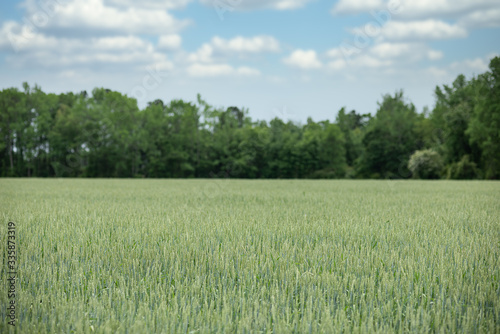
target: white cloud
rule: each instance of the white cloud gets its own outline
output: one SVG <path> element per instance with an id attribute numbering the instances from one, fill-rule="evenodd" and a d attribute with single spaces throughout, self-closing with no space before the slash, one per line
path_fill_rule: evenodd
<path id="1" fill-rule="evenodd" d="M 332 58 L 338 58 L 344 56 L 344 55 L 341 49 L 339 48 L 336 48 L 329 50 L 326 52 L 326 56 Z"/>
<path id="2" fill-rule="evenodd" d="M 389 59 L 382 59 L 372 55 L 364 54 L 351 59 L 339 58 L 335 59 L 327 63 L 327 68 L 335 72 L 345 70 L 349 70 L 349 71 L 368 68 L 373 69 L 387 68 L 394 65 L 393 60 Z"/>
<path id="3" fill-rule="evenodd" d="M 47 37 L 30 29 L 26 26 L 13 21 L 6 21 L 0 29 L 0 50 L 17 52 L 25 50 L 35 50 L 39 48 L 53 47 L 57 45 L 57 39 L 54 37 Z"/>
<path id="4" fill-rule="evenodd" d="M 371 54 L 364 54 L 351 58 L 339 58 L 328 61 L 325 67 L 333 73 L 342 73 L 353 78 L 357 77 L 361 78 L 365 75 L 367 70 L 371 70 L 371 74 L 377 73 L 382 77 L 387 70 L 394 71 L 399 65 L 395 59 L 387 58 L 380 58 Z"/>
<path id="5" fill-rule="evenodd" d="M 162 49 L 171 50 L 179 49 L 181 45 L 182 41 L 182 37 L 177 34 L 171 34 L 167 35 L 161 35 L 158 41 L 158 48 Z"/>
<path id="6" fill-rule="evenodd" d="M 435 60 L 439 59 L 443 57 L 443 52 L 429 49 L 429 47 L 422 43 L 391 43 L 385 42 L 383 43 L 377 44 L 369 49 L 369 53 L 381 59 L 391 59 L 404 58 L 405 61 L 417 61 L 426 58 L 431 60 Z"/>
<path id="7" fill-rule="evenodd" d="M 254 10 L 265 9 L 286 10 L 290 10 L 297 9 L 303 7 L 308 3 L 315 0 L 221 0 L 217 1 L 211 0 L 199 0 L 205 5 L 213 7 L 219 5 L 221 11 L 231 11 L 235 10 L 240 11 Z"/>
<path id="8" fill-rule="evenodd" d="M 427 53 L 427 57 L 431 60 L 437 60 L 443 58 L 444 55 L 443 52 L 434 50 L 429 50 Z"/>
<path id="9" fill-rule="evenodd" d="M 396 58 L 401 56 L 406 55 L 413 50 L 413 45 L 409 43 L 383 43 L 375 45 L 370 49 L 371 53 L 381 58 Z"/>
<path id="10" fill-rule="evenodd" d="M 215 37 L 211 40 L 215 50 L 223 53 L 236 52 L 256 53 L 265 52 L 275 52 L 279 51 L 279 42 L 274 38 L 270 36 L 256 36 L 252 38 L 246 38 L 239 36 L 230 40 L 225 40 L 219 37 Z"/>
<path id="11" fill-rule="evenodd" d="M 67 35 L 71 33 L 80 35 L 85 34 L 99 33 L 114 34 L 141 34 L 158 35 L 176 32 L 182 29 L 188 25 L 190 21 L 184 20 L 180 21 L 175 18 L 166 11 L 159 9 L 146 8 L 139 6 L 135 6 L 123 8 L 106 5 L 103 0 L 77 0 L 60 2 L 63 4 L 50 8 L 48 15 L 34 0 L 28 0 L 25 4 L 27 11 L 26 17 L 31 21 L 33 25 L 41 30 L 48 29 L 52 31 L 56 30 Z"/>
<path id="12" fill-rule="evenodd" d="M 477 58 L 473 59 L 468 59 L 461 61 L 452 63 L 450 66 L 451 69 L 456 70 L 460 70 L 460 71 L 464 70 L 468 71 L 473 72 L 476 74 L 479 74 L 487 71 L 489 66 L 489 59 L 480 58 Z"/>
<path id="13" fill-rule="evenodd" d="M 278 52 L 280 49 L 279 42 L 274 37 L 268 36 L 258 36 L 247 38 L 240 36 L 228 40 L 215 36 L 210 42 L 202 45 L 196 52 L 189 55 L 188 60 L 192 62 L 213 62 L 217 59 L 224 59 L 231 56 L 242 56 L 267 52 Z"/>
<path id="14" fill-rule="evenodd" d="M 153 64 L 160 63 L 163 68 L 172 68 L 172 63 L 167 60 L 162 54 L 152 52 L 146 53 L 142 51 L 130 51 L 121 53 L 113 52 L 106 52 L 98 49 L 90 48 L 88 52 L 76 53 L 64 53 L 60 54 L 51 50 L 40 50 L 13 57 L 7 57 L 7 61 L 12 67 L 27 68 L 34 68 L 39 67 L 47 69 L 83 68 L 81 67 L 91 68 L 96 66 L 105 65 L 110 71 L 117 66 L 127 65 L 127 70 L 141 69 Z"/>
<path id="15" fill-rule="evenodd" d="M 188 57 L 188 61 L 193 62 L 202 62 L 207 63 L 212 62 L 214 61 L 213 56 L 213 46 L 209 44 L 203 44 L 196 52 L 189 55 Z"/>
<path id="16" fill-rule="evenodd" d="M 468 14 L 464 16 L 460 19 L 459 23 L 464 26 L 477 28 L 486 27 L 500 27 L 500 8 L 496 8 L 494 9 L 482 10 L 473 12 Z"/>
<path id="17" fill-rule="evenodd" d="M 441 18 L 445 17 L 452 18 L 457 18 L 472 12 L 494 8 L 500 8 L 500 3 L 496 0 L 477 0 L 473 1 L 469 0 L 420 0 L 418 1 L 412 0 L 339 0 L 332 9 L 333 15 L 342 14 L 353 14 L 366 13 L 375 10 L 385 10 L 398 15 L 398 18 Z"/>
<path id="18" fill-rule="evenodd" d="M 289 57 L 283 59 L 283 62 L 288 65 L 293 67 L 297 67 L 303 69 L 317 69 L 322 67 L 322 63 L 318 59 L 316 51 L 312 50 L 299 50 L 294 51 Z"/>
<path id="19" fill-rule="evenodd" d="M 362 50 L 357 50 L 360 52 L 353 54 L 345 54 L 341 48 L 336 48 L 326 51 L 326 57 L 333 59 L 327 64 L 327 68 L 336 71 L 342 70 L 348 67 L 352 69 L 359 68 L 375 68 L 400 67 L 423 60 L 436 60 L 443 57 L 443 53 L 437 50 L 433 50 L 423 43 L 418 42 L 408 43 L 398 43 L 382 42 Z"/>
<path id="20" fill-rule="evenodd" d="M 273 3 L 272 7 L 279 10 L 287 10 L 299 8 L 303 7 L 306 4 L 312 0 L 280 0 L 278 1 L 268 1 L 268 3 Z"/>
<path id="21" fill-rule="evenodd" d="M 207 77 L 230 76 L 256 76 L 261 75 L 259 71 L 255 69 L 247 67 L 241 67 L 235 68 L 230 65 L 226 64 L 203 64 L 197 63 L 191 65 L 187 68 L 187 72 L 189 76 L 196 77 Z"/>
<path id="22" fill-rule="evenodd" d="M 236 68 L 236 72 L 238 75 L 249 76 L 258 76 L 261 74 L 259 70 L 252 68 L 244 66 Z"/>
<path id="23" fill-rule="evenodd" d="M 468 0 L 422 0 L 418 1 L 406 0 L 399 0 L 401 4 L 401 15 L 408 17 L 443 17 L 456 18 L 468 13 L 478 10 L 489 8 L 499 7 L 499 2 L 495 0 L 476 0 L 472 1 Z"/>
<path id="24" fill-rule="evenodd" d="M 346 60 L 344 59 L 335 59 L 327 64 L 327 67 L 335 71 L 339 71 L 345 69 L 347 66 L 348 65 Z"/>
<path id="25" fill-rule="evenodd" d="M 367 12 L 371 10 L 378 9 L 382 8 L 384 4 L 382 0 L 339 0 L 334 6 L 331 13 L 338 14 L 356 14 L 362 12 Z"/>
<path id="26" fill-rule="evenodd" d="M 357 66 L 355 67 L 372 68 L 376 68 L 385 67 L 393 65 L 393 60 L 383 59 L 370 55 L 361 55 L 357 57 L 352 61 L 352 65 Z"/>
<path id="27" fill-rule="evenodd" d="M 14 50 L 17 54 L 6 57 L 6 62 L 17 68 L 27 67 L 57 68 L 61 69 L 73 66 L 85 66 L 90 67 L 101 64 L 114 65 L 121 65 L 126 64 L 132 67 L 142 67 L 153 64 L 160 64 L 164 67 L 171 67 L 171 63 L 164 54 L 157 52 L 150 42 L 132 35 L 124 36 L 81 38 L 58 38 L 40 33 L 33 33 L 22 36 L 22 30 L 19 24 L 10 22 L 2 27 L 0 41 L 0 50 Z"/>
<path id="28" fill-rule="evenodd" d="M 382 27 L 380 35 L 391 40 L 412 40 L 416 39 L 425 40 L 433 40 L 457 38 L 462 38 L 467 36 L 467 32 L 464 28 L 457 25 L 452 25 L 442 21 L 431 19 L 428 20 L 403 22 L 399 21 L 390 21 Z"/>
<path id="29" fill-rule="evenodd" d="M 158 9 L 165 9 L 167 10 L 184 8 L 184 7 L 193 0 L 144 0 L 140 1 L 130 0 L 105 0 L 106 4 L 123 7 L 136 7 Z"/>
<path id="30" fill-rule="evenodd" d="M 0 49 L 4 49 L 15 46 L 15 51 L 22 52 L 41 50 L 49 50 L 54 49 L 61 52 L 90 49 L 109 50 L 117 52 L 118 51 L 136 49 L 141 49 L 147 51 L 152 51 L 152 44 L 132 35 L 124 36 L 85 38 L 81 39 L 75 38 L 59 38 L 52 36 L 47 36 L 42 33 L 27 30 L 22 26 L 16 22 L 8 22 L 2 26 L 1 30 Z"/>
<path id="31" fill-rule="evenodd" d="M 473 75 L 478 75 L 488 71 L 489 67 L 489 61 L 494 57 L 499 55 L 497 54 L 491 54 L 484 57 L 479 57 L 472 59 L 466 59 L 459 61 L 453 63 L 449 65 L 440 67 L 434 66 L 429 67 L 424 70 L 425 73 L 433 77 L 443 83 L 448 83 L 453 81 L 459 74 L 463 74 L 467 77 L 471 77 Z"/>
<path id="32" fill-rule="evenodd" d="M 117 36 L 114 37 L 91 38 L 89 43 L 83 43 L 88 47 L 90 44 L 93 49 L 98 50 L 117 52 L 123 51 L 138 50 L 138 51 L 142 50 L 148 52 L 154 51 L 153 50 L 152 44 L 139 38 L 135 36 Z"/>

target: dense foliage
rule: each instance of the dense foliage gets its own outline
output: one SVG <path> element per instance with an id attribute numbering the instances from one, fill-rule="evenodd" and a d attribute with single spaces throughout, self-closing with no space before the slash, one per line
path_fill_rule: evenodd
<path id="1" fill-rule="evenodd" d="M 443 164 L 441 156 L 435 151 L 431 149 L 425 149 L 427 150 L 417 151 L 410 157 L 408 167 L 412 173 L 414 178 L 435 179 L 440 178 L 440 174 L 443 169 Z"/>
<path id="2" fill-rule="evenodd" d="M 340 110 L 334 123 L 327 121 L 315 122 L 309 118 L 306 124 L 298 124 L 275 118 L 269 122 L 252 120 L 245 109 L 230 107 L 225 110 L 214 108 L 198 97 L 196 103 L 174 100 L 167 104 L 160 100 L 151 101 L 142 111 L 138 108 L 136 100 L 108 89 L 95 88 L 90 96 L 85 91 L 79 94 L 46 94 L 38 86 L 32 87 L 25 83 L 23 92 L 15 88 L 4 89 L 0 94 L 0 176 L 75 177 L 169 177 L 308 178 L 409 178 L 413 174 L 408 167 L 411 155 L 420 150 L 432 149 L 441 169 L 413 175 L 417 177 L 481 178 L 496 179 L 500 178 L 500 58 L 496 57 L 490 61 L 490 71 L 468 80 L 460 74 L 451 86 L 436 87 L 436 104 L 431 112 L 417 113 L 414 105 L 405 98 L 402 91 L 384 96 L 373 116 Z"/>

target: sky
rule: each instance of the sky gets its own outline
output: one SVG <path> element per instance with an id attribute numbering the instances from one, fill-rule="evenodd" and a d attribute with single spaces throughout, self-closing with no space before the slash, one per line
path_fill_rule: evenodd
<path id="1" fill-rule="evenodd" d="M 332 1 L 308 0 L 59 0 L 0 1 L 0 89 L 12 87 L 22 88 L 22 83 L 37 84 L 47 93 L 91 91 L 96 87 L 108 88 L 136 98 L 141 109 L 156 98 L 168 102 L 174 99 L 195 101 L 198 93 L 210 104 L 219 107 L 235 106 L 248 109 L 253 120 L 270 120 L 276 117 L 302 123 L 311 117 L 315 120 L 334 120 L 340 108 L 374 114 L 383 95 L 403 89 L 406 97 L 422 113 L 425 107 L 432 109 L 435 102 L 434 90 L 437 85 L 451 84 L 460 72 L 468 78 L 488 70 L 489 59 L 500 54 L 500 0 L 344 0 Z"/>

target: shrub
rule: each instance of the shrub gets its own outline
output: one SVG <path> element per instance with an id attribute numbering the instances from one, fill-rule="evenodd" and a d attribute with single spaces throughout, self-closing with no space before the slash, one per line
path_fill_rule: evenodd
<path id="1" fill-rule="evenodd" d="M 460 161 L 450 164 L 447 169 L 447 179 L 474 179 L 478 177 L 478 171 L 476 163 L 470 160 L 469 155 L 464 155 Z"/>
<path id="2" fill-rule="evenodd" d="M 442 158 L 438 153 L 430 149 L 417 151 L 410 157 L 408 164 L 408 168 L 412 173 L 414 178 L 429 179 L 436 179 L 440 178 L 441 173 L 443 169 L 443 162 Z"/>

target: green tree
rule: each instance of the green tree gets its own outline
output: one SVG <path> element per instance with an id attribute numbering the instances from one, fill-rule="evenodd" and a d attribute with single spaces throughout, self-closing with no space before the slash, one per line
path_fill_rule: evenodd
<path id="1" fill-rule="evenodd" d="M 464 155 L 460 161 L 450 164 L 447 169 L 447 179 L 474 179 L 478 177 L 478 170 L 476 164 L 470 160 L 468 155 Z"/>
<path id="2" fill-rule="evenodd" d="M 500 178 L 500 57 L 496 57 L 491 60 L 489 65 L 490 71 L 473 80 L 473 84 L 476 88 L 475 95 L 474 111 L 469 122 L 465 133 L 468 137 L 471 146 L 476 146 L 480 148 L 480 165 L 486 179 L 496 179 Z"/>
<path id="3" fill-rule="evenodd" d="M 353 169 L 357 161 L 363 153 L 363 145 L 362 141 L 366 127 L 371 117 L 369 114 L 362 115 L 357 113 L 353 110 L 347 114 L 344 107 L 337 113 L 336 122 L 343 134 L 345 145 L 345 158 L 347 166 L 347 177 L 353 177 Z"/>
<path id="4" fill-rule="evenodd" d="M 0 149 L 2 149 L 2 176 L 24 176 L 23 170 L 22 149 L 22 137 L 24 130 L 27 117 L 25 105 L 25 94 L 14 88 L 11 88 L 0 91 L 0 133 L 2 140 L 0 144 Z"/>
<path id="5" fill-rule="evenodd" d="M 263 175 L 267 165 L 266 156 L 266 148 L 269 144 L 269 130 L 265 122 L 257 124 L 249 124 L 237 130 L 237 136 L 238 148 L 232 168 L 233 168 L 233 174 L 228 176 L 233 176 L 249 178 L 261 178 Z"/>
<path id="6" fill-rule="evenodd" d="M 420 140 L 416 131 L 416 125 L 418 122 L 418 117 L 414 105 L 406 101 L 401 90 L 393 96 L 385 95 L 382 102 L 380 103 L 375 117 L 371 119 L 367 127 L 366 133 L 363 139 L 364 151 L 357 168 L 360 175 L 366 177 L 401 178 L 409 177 L 410 173 L 407 169 L 408 159 L 413 152 L 418 149 Z"/>
<path id="7" fill-rule="evenodd" d="M 301 176 L 300 169 L 300 156 L 301 156 L 299 144 L 302 133 L 301 129 L 297 125 L 290 121 L 286 123 L 282 120 L 278 118 L 274 118 L 269 125 L 269 143 L 267 149 L 267 166 L 264 176 L 272 178 L 297 178 Z"/>
<path id="8" fill-rule="evenodd" d="M 449 164 L 459 161 L 464 155 L 468 155 L 475 161 L 479 159 L 480 152 L 476 144 L 471 145 L 469 136 L 466 131 L 474 109 L 476 87 L 467 81 L 464 75 L 459 75 L 451 86 L 444 85 L 442 89 L 437 86 L 435 90 L 436 100 L 436 104 L 430 116 L 430 120 L 434 130 L 433 130 L 435 141 L 433 147 L 437 151 L 444 157 L 445 163 Z"/>

